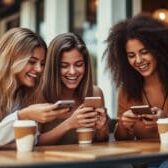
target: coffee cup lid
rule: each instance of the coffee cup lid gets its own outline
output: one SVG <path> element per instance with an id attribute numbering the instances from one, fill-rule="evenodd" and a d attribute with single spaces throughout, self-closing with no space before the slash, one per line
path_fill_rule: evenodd
<path id="1" fill-rule="evenodd" d="M 164 124 L 168 123 L 168 118 L 161 118 L 157 120 L 157 123 L 160 124 Z"/>
<path id="2" fill-rule="evenodd" d="M 92 128 L 79 128 L 75 131 L 80 132 L 85 132 L 90 131 L 94 131 L 94 129 Z"/>
<path id="3" fill-rule="evenodd" d="M 31 120 L 16 120 L 13 125 L 15 127 L 26 127 L 33 126 L 37 126 L 37 123 L 35 121 Z"/>

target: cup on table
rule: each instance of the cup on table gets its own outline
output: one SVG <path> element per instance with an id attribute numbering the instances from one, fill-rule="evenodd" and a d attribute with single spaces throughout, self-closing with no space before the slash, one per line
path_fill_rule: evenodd
<path id="1" fill-rule="evenodd" d="M 92 128 L 80 128 L 76 129 L 76 131 L 79 145 L 80 144 L 91 144 L 93 139 L 94 133 L 94 129 Z"/>
<path id="2" fill-rule="evenodd" d="M 14 123 L 13 127 L 14 127 L 15 138 L 16 142 L 17 151 L 22 152 L 29 152 L 33 150 L 34 142 L 35 138 L 36 130 L 37 125 L 35 121 L 29 120 L 16 120 Z"/>
<path id="3" fill-rule="evenodd" d="M 162 119 L 158 119 L 157 122 L 158 128 L 160 139 L 160 143 L 163 145 L 168 145 L 168 118 L 164 118 Z"/>

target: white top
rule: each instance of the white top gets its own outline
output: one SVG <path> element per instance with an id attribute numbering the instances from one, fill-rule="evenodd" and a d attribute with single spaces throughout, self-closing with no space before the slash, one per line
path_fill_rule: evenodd
<path id="1" fill-rule="evenodd" d="M 16 110 L 15 112 L 14 112 L 10 114 L 6 117 L 0 122 L 0 146 L 5 145 L 12 142 L 13 140 L 14 142 L 14 138 L 13 123 L 18 119 L 17 112 Z"/>

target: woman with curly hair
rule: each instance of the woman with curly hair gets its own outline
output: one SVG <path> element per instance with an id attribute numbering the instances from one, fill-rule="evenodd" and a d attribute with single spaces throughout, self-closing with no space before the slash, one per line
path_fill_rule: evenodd
<path id="1" fill-rule="evenodd" d="M 168 29 L 167 25 L 162 22 L 151 17 L 146 15 L 139 15 L 121 22 L 115 25 L 111 30 L 107 39 L 107 48 L 105 52 L 107 55 L 107 67 L 109 68 L 116 83 L 119 88 L 118 103 L 118 115 L 117 113 L 119 119 L 116 125 L 114 135 L 117 140 L 123 140 L 146 139 L 159 138 L 159 136 L 156 121 L 158 118 L 167 117 L 168 115 L 168 47 L 168 43 L 167 39 L 168 35 Z M 137 115 L 130 110 L 130 106 L 135 106 L 138 105 L 149 105 L 153 114 L 147 114 Z"/>
<path id="2" fill-rule="evenodd" d="M 25 28 L 18 28 L 20 27 L 11 29 L 3 35 L 0 39 L 0 101 L 0 130 L 1 134 L 0 139 L 0 146 L 10 143 L 14 140 L 13 125 L 14 121 L 18 119 L 22 119 L 34 120 L 38 122 L 43 123 L 53 120 L 65 110 L 55 112 L 53 109 L 55 109 L 55 105 L 51 104 L 39 104 L 31 105 L 31 98 L 33 96 L 38 85 L 44 69 L 46 57 L 47 48 L 45 43 L 42 38 L 30 30 Z"/>

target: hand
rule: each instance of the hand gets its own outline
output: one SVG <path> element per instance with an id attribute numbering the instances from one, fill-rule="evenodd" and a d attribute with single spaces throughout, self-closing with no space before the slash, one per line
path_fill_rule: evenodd
<path id="1" fill-rule="evenodd" d="M 153 114 L 145 114 L 141 115 L 142 120 L 145 125 L 147 128 L 154 127 L 156 126 L 156 121 L 160 118 L 165 117 L 165 112 L 161 109 L 157 107 L 152 107 L 151 110 Z"/>
<path id="2" fill-rule="evenodd" d="M 105 108 L 96 108 L 95 110 L 97 113 L 97 117 L 96 126 L 95 124 L 96 129 L 100 129 L 106 125 L 107 123 L 107 116 Z"/>
<path id="3" fill-rule="evenodd" d="M 130 110 L 129 110 L 125 112 L 124 112 L 121 118 L 122 124 L 126 129 L 131 130 L 132 130 L 135 124 L 139 118 L 139 116 L 135 114 Z"/>
<path id="4" fill-rule="evenodd" d="M 53 104 L 46 103 L 44 104 L 34 104 L 22 109 L 22 110 L 19 111 L 18 114 L 19 119 L 27 119 L 34 120 L 41 123 L 44 123 L 52 121 L 65 115 L 69 112 L 69 108 L 57 109 L 57 105 Z"/>
<path id="5" fill-rule="evenodd" d="M 85 107 L 82 105 L 78 107 L 74 112 L 67 120 L 68 124 L 70 128 L 70 129 L 84 127 L 94 127 L 97 119 L 97 112 L 93 111 L 93 108 L 91 107 Z"/>

